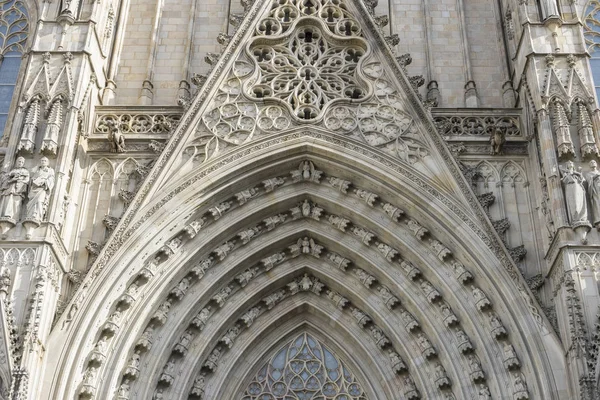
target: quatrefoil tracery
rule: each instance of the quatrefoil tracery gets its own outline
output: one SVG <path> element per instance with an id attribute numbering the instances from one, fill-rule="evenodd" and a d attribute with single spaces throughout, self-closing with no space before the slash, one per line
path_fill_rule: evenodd
<path id="1" fill-rule="evenodd" d="M 337 100 L 356 100 L 365 98 L 369 92 L 368 86 L 358 77 L 357 71 L 362 60 L 369 50 L 364 40 L 357 38 L 350 39 L 334 37 L 324 29 L 320 22 L 309 18 L 302 24 L 297 25 L 294 31 L 282 38 L 266 39 L 260 38 L 250 45 L 249 52 L 258 67 L 258 77 L 247 90 L 248 95 L 257 99 L 267 99 L 278 100 L 290 107 L 293 114 L 302 120 L 313 120 L 321 116 L 329 104 Z"/>

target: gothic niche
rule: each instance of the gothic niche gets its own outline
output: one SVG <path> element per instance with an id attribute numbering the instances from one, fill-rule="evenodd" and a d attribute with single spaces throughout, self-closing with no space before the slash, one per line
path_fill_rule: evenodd
<path id="1" fill-rule="evenodd" d="M 279 351 L 262 366 L 256 375 L 245 389 L 242 400 L 258 400 L 276 398 L 293 400 L 330 399 L 367 400 L 366 395 L 357 380 L 344 363 L 326 347 L 309 334 L 303 333 L 290 342 L 286 343 Z"/>

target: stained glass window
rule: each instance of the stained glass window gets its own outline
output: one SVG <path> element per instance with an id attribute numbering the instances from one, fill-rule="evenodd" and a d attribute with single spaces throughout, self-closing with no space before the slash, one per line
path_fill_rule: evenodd
<path id="1" fill-rule="evenodd" d="M 584 35 L 591 57 L 590 61 L 595 88 L 597 98 L 600 98 L 600 0 L 590 0 L 586 8 L 584 22 Z"/>
<path id="2" fill-rule="evenodd" d="M 3 134 L 6 123 L 11 102 L 24 52 L 29 28 L 27 12 L 23 0 L 0 0 L 0 136 Z"/>
<path id="3" fill-rule="evenodd" d="M 285 345 L 263 366 L 246 388 L 242 400 L 368 400 L 360 384 L 344 363 L 326 347 L 308 334 L 304 333 Z"/>

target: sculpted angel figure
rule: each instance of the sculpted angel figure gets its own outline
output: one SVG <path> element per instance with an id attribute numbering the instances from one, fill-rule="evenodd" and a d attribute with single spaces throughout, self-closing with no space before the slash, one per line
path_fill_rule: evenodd
<path id="1" fill-rule="evenodd" d="M 33 168 L 31 176 L 31 181 L 29 190 L 28 201 L 26 210 L 27 220 L 39 222 L 44 218 L 47 209 L 50 193 L 54 187 L 55 181 L 55 172 L 49 165 L 49 161 L 47 157 L 42 157 L 40 160 L 40 165 Z"/>
<path id="2" fill-rule="evenodd" d="M 0 190 L 0 219 L 15 223 L 16 223 L 20 216 L 22 204 L 25 198 L 30 180 L 30 175 L 28 170 L 24 168 L 25 160 L 23 157 L 18 157 L 15 163 L 15 168 L 10 171 Z"/>

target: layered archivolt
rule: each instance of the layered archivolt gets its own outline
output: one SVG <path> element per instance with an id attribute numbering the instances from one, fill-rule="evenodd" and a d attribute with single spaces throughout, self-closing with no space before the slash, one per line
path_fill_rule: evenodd
<path id="1" fill-rule="evenodd" d="M 102 398 L 118 392 L 118 398 L 127 399 L 130 393 L 144 393 L 142 398 L 238 398 L 243 392 L 231 393 L 230 380 L 245 376 L 254 364 L 246 365 L 255 348 L 265 347 L 264 337 L 276 336 L 294 303 L 305 303 L 318 312 L 321 323 L 345 333 L 336 340 L 348 338 L 351 349 L 364 345 L 364 357 L 353 361 L 369 382 L 386 381 L 373 389 L 369 398 L 392 398 L 397 391 L 407 398 L 466 398 L 476 394 L 485 398 L 488 392 L 506 393 L 507 384 L 518 399 L 531 398 L 525 380 L 521 364 L 530 365 L 526 356 L 516 354 L 523 340 L 516 332 L 511 314 L 501 305 L 496 292 L 486 294 L 480 286 L 487 277 L 477 276 L 467 266 L 473 262 L 453 254 L 465 252 L 455 243 L 448 247 L 433 233 L 437 230 L 421 221 L 411 205 L 399 204 L 387 193 L 376 193 L 339 176 L 319 170 L 318 163 L 306 158 L 288 174 L 264 176 L 257 182 L 247 178 L 237 193 L 201 207 L 155 254 L 147 254 L 145 262 L 130 267 L 130 278 L 122 283 L 121 293 L 111 305 L 107 317 L 97 330 L 94 350 L 87 355 L 78 392 L 81 397 Z M 314 318 L 305 310 L 297 316 L 300 322 Z"/>

